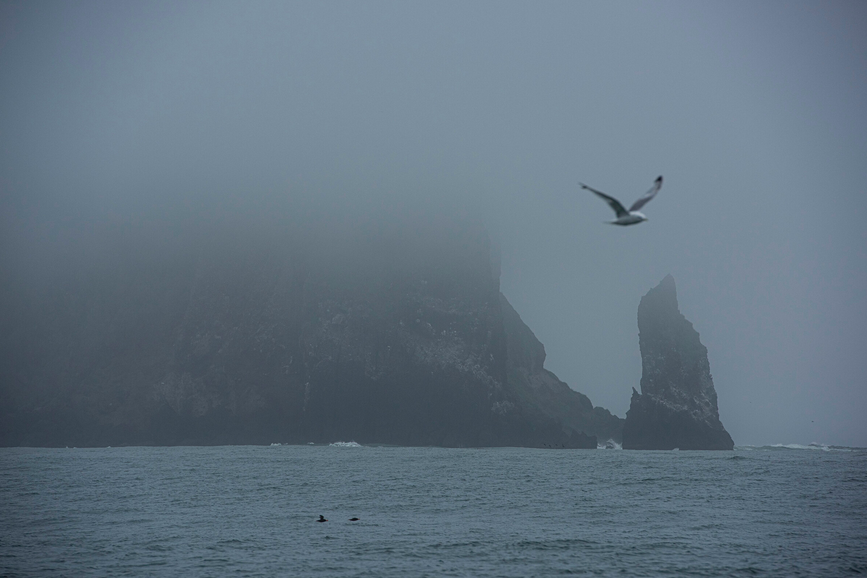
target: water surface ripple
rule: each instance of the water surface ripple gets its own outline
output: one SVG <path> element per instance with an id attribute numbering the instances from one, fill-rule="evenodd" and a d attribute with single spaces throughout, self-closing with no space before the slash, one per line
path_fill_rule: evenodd
<path id="1" fill-rule="evenodd" d="M 215 576 L 233 574 L 252 576 L 546 576 L 569 574 L 636 576 L 825 576 L 867 573 L 867 451 L 772 448 L 738 448 L 732 452 L 672 452 L 304 446 L 65 449 L 0 448 L 0 575 L 21 576 Z M 329 522 L 314 522 L 321 513 Z"/>

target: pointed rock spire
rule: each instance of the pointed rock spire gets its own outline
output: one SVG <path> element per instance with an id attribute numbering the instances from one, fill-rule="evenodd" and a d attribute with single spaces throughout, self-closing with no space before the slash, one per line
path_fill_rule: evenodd
<path id="1" fill-rule="evenodd" d="M 634 389 L 623 432 L 623 449 L 733 449 L 733 441 L 719 419 L 717 396 L 710 372 L 707 350 L 700 341 L 698 333 L 679 311 L 674 278 L 669 274 L 641 299 L 638 310 L 639 342 L 642 360 L 641 394 Z"/>

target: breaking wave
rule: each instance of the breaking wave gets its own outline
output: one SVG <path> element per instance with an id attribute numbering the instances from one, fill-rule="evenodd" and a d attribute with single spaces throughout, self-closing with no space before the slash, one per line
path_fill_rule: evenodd
<path id="1" fill-rule="evenodd" d="M 618 443 L 612 439 L 610 439 L 605 442 L 599 443 L 597 445 L 597 449 L 605 449 L 622 450 L 622 444 Z"/>
<path id="2" fill-rule="evenodd" d="M 752 446 L 748 445 L 742 446 L 738 446 L 738 449 L 745 450 L 797 450 L 820 451 L 840 451 L 847 452 L 863 450 L 865 448 L 855 448 L 843 446 L 828 445 L 814 442 L 806 445 L 800 444 L 775 444 L 760 446 Z"/>
<path id="3" fill-rule="evenodd" d="M 795 449 L 817 450 L 824 451 L 830 451 L 830 447 L 824 444 L 814 442 L 808 445 L 794 444 L 773 444 L 770 446 L 776 448 Z"/>
<path id="4" fill-rule="evenodd" d="M 329 446 L 331 447 L 354 448 L 358 448 L 363 446 L 354 441 L 345 442 L 343 441 L 337 441 L 339 442 L 330 443 Z"/>

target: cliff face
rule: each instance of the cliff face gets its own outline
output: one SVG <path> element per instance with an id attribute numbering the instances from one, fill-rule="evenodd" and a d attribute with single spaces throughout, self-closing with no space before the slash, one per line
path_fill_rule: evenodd
<path id="1" fill-rule="evenodd" d="M 159 250 L 142 250 L 153 237 L 148 230 L 94 241 L 103 253 L 66 268 L 58 263 L 44 279 L 5 285 L 1 310 L 9 329 L 0 342 L 0 444 L 12 445 L 215 444 L 354 441 L 397 445 L 595 447 L 590 402 L 542 370 L 537 351 L 508 336 L 520 320 L 499 292 L 499 273 L 492 265 L 487 235 L 481 223 L 470 217 L 431 218 L 427 215 L 401 215 L 400 219 L 372 224 L 286 231 L 220 227 L 191 241 L 181 233 Z M 553 411 L 525 378 L 541 376 L 575 408 L 577 418 L 562 408 Z"/>
<path id="2" fill-rule="evenodd" d="M 611 440 L 620 443 L 622 438 L 623 419 L 613 415 L 603 407 L 594 407 L 588 397 L 572 389 L 554 374 L 544 368 L 546 353 L 543 345 L 501 293 L 500 300 L 507 343 L 507 382 L 511 391 L 524 406 L 543 415 L 552 417 L 567 427 L 593 435 L 601 442 Z"/>
<path id="3" fill-rule="evenodd" d="M 643 369 L 640 394 L 634 390 L 623 430 L 623 449 L 732 449 L 734 444 L 719 418 L 716 394 L 710 372 L 707 352 L 691 323 L 679 312 L 674 279 L 670 274 L 640 300 L 638 312 L 639 340 Z"/>

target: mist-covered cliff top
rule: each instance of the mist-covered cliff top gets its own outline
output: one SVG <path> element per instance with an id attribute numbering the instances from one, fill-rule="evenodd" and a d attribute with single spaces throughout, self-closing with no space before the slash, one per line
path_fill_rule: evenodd
<path id="1" fill-rule="evenodd" d="M 327 208 L 323 203 L 293 213 L 221 210 L 171 222 L 122 221 L 89 228 L 73 223 L 60 232 L 30 232 L 41 269 L 23 260 L 3 283 L 0 306 L 6 329 L 0 340 L 0 441 L 4 444 L 59 445 L 184 444 L 355 441 L 404 445 L 527 445 L 541 447 L 596 447 L 596 434 L 619 437 L 620 421 L 603 410 L 597 413 L 588 400 L 544 370 L 544 348 L 499 293 L 499 272 L 483 222 L 471 211 L 413 205 Z"/>

